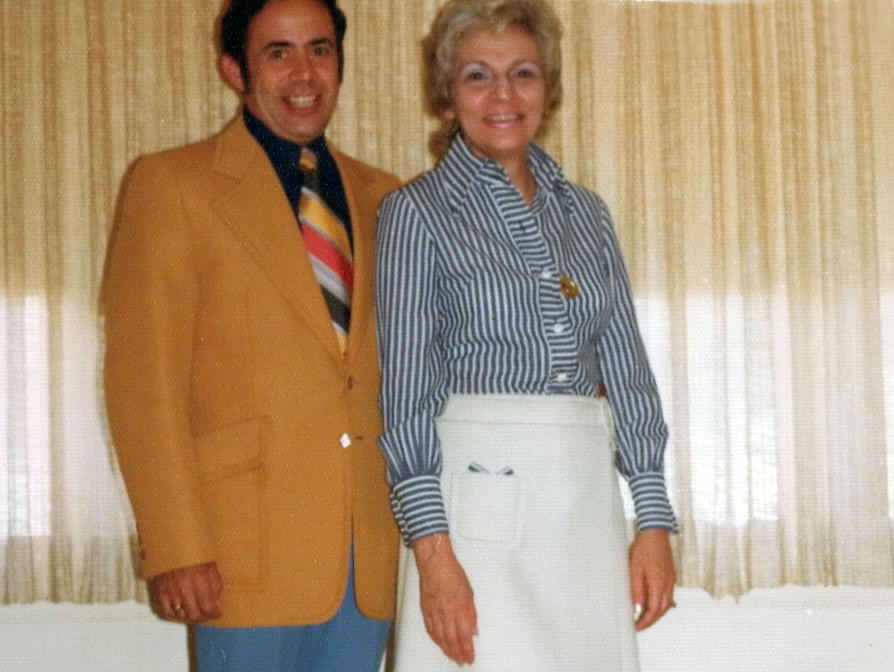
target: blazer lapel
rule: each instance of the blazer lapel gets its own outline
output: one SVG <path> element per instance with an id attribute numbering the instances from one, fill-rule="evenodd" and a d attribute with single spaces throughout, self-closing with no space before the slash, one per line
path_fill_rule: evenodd
<path id="1" fill-rule="evenodd" d="M 373 306 L 372 286 L 373 282 L 373 265 L 375 261 L 375 228 L 367 225 L 371 210 L 374 222 L 376 205 L 363 188 L 364 183 L 362 178 L 351 170 L 351 165 L 330 142 L 329 150 L 338 168 L 351 216 L 351 228 L 354 241 L 354 294 L 351 300 L 351 325 L 348 331 L 348 355 L 357 350 L 362 340 Z"/>
<path id="2" fill-rule="evenodd" d="M 330 144 L 329 148 L 340 173 L 351 219 L 353 239 L 354 277 L 354 291 L 351 304 L 351 320 L 347 342 L 348 356 L 357 349 L 369 324 L 374 308 L 374 296 L 375 226 L 370 224 L 375 222 L 377 203 L 364 187 L 365 181 L 351 169 L 351 164 L 343 159 L 343 155 Z"/>
<path id="3" fill-rule="evenodd" d="M 253 256 L 262 270 L 333 357 L 342 358 L 317 280 L 313 272 L 295 216 L 273 168 L 262 149 L 249 133 L 240 117 L 229 124 L 221 134 L 214 162 L 215 169 L 236 179 L 235 187 L 224 194 L 213 206 L 230 231 L 239 239 L 248 253 Z"/>

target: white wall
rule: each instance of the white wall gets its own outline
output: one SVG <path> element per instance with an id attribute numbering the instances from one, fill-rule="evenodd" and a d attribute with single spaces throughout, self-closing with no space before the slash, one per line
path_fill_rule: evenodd
<path id="1" fill-rule="evenodd" d="M 677 608 L 661 623 L 639 637 L 643 672 L 894 672 L 894 590 L 826 589 L 788 589 L 752 592 L 737 603 L 731 599 L 713 600 L 698 590 L 677 590 Z M 44 604 L 0 608 L 0 672 L 188 672 L 185 628 L 156 620 L 143 605 L 131 604 L 83 607 Z"/>

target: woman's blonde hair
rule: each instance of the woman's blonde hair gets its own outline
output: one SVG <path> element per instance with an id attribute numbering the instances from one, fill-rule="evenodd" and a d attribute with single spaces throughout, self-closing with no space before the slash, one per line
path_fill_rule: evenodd
<path id="1" fill-rule="evenodd" d="M 544 73 L 546 97 L 544 119 L 548 120 L 561 103 L 562 96 L 561 75 L 561 24 L 552 7 L 544 0 L 451 0 L 440 9 L 423 43 L 424 89 L 428 112 L 443 120 L 442 127 L 433 134 L 431 148 L 437 156 L 442 156 L 457 129 L 455 122 L 444 120 L 442 114 L 452 106 L 451 85 L 458 46 L 463 37 L 476 30 L 500 32 L 511 26 L 518 26 L 534 37 Z"/>

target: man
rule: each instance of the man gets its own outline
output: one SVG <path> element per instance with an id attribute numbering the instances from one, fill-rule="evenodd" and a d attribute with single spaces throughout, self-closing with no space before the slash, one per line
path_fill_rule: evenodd
<path id="1" fill-rule="evenodd" d="M 396 178 L 346 156 L 327 144 L 323 134 L 335 107 L 341 81 L 345 19 L 335 0 L 231 0 L 220 21 L 221 73 L 243 99 L 243 113 L 212 139 L 137 160 L 125 181 L 108 259 L 104 291 L 106 337 L 105 388 L 111 429 L 139 529 L 142 563 L 156 611 L 166 619 L 193 624 L 199 671 L 376 670 L 393 614 L 397 541 L 377 438 L 380 431 L 372 287 L 375 211 L 383 195 L 398 185 Z"/>

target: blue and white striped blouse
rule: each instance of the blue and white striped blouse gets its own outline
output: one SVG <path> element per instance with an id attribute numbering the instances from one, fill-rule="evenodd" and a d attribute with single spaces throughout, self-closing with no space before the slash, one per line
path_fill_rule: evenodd
<path id="1" fill-rule="evenodd" d="M 538 188 L 529 208 L 497 162 L 476 157 L 458 137 L 437 167 L 384 199 L 379 212 L 377 251 L 377 318 L 385 433 L 378 439 L 387 462 L 395 516 L 407 543 L 432 533 L 449 531 L 440 487 L 441 455 L 434 422 L 450 394 L 564 394 L 594 396 L 604 383 L 615 417 L 618 470 L 629 482 L 640 529 L 677 527 L 665 486 L 663 462 L 667 433 L 657 389 L 635 318 L 629 282 L 607 208 L 595 193 L 567 181 L 557 163 L 532 143 L 529 159 Z M 562 272 L 574 279 L 580 289 L 579 297 L 568 299 L 559 291 Z"/>

